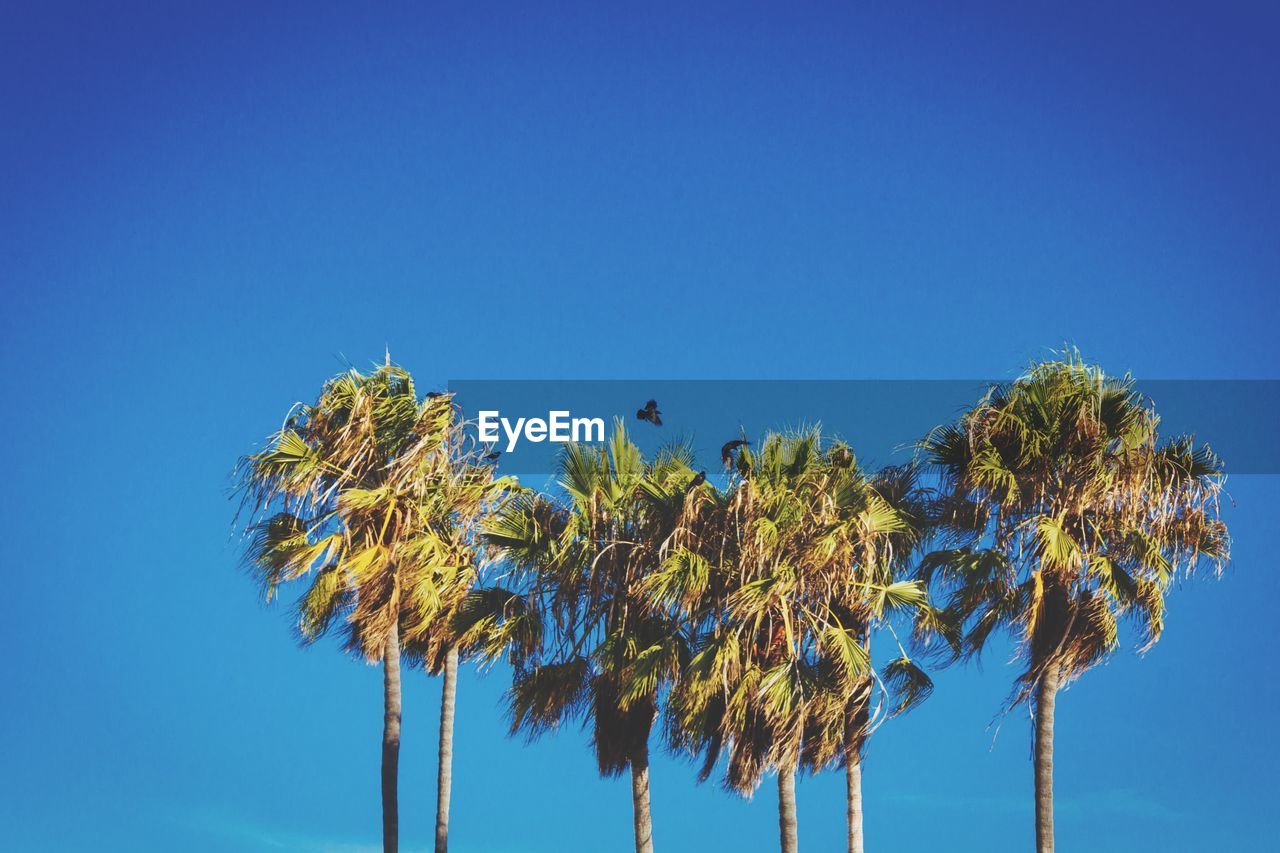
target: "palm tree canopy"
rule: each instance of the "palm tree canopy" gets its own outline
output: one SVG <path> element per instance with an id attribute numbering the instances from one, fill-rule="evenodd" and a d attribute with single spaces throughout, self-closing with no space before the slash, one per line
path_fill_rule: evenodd
<path id="1" fill-rule="evenodd" d="M 264 450 L 241 461 L 239 484 L 252 517 L 245 559 L 270 602 L 282 584 L 307 578 L 310 584 L 297 603 L 297 631 L 304 642 L 314 642 L 338 622 L 346 626 L 348 647 L 372 661 L 380 660 L 389 628 L 399 620 L 403 636 L 432 650 L 432 627 L 444 623 L 438 617 L 460 602 L 476 569 L 475 522 L 507 483 L 493 480 L 491 467 L 478 463 L 463 435 L 459 413 L 450 395 L 430 395 L 419 401 L 410 373 L 389 363 L 367 374 L 351 369 L 326 382 L 315 404 L 294 406 L 282 428 L 270 438 Z"/>
<path id="2" fill-rule="evenodd" d="M 510 502 L 485 527 L 486 540 L 501 550 L 512 570 L 505 583 L 476 591 L 466 607 L 461 631 L 492 656 L 509 653 L 517 670 L 510 694 L 512 730 L 535 736 L 573 718 L 590 721 L 599 769 L 604 776 L 620 774 L 649 737 L 661 690 L 676 676 L 688 655 L 687 640 L 676 622 L 651 604 L 648 593 L 660 568 L 680 559 L 692 534 L 684 523 L 694 507 L 713 500 L 714 488 L 697 482 L 688 446 L 668 447 L 646 460 L 618 421 L 606 446 L 568 444 L 559 458 L 560 498 L 527 493 Z"/>
<path id="3" fill-rule="evenodd" d="M 814 770 L 839 761 L 850 744 L 849 723 L 871 708 L 873 687 L 880 698 L 894 691 L 897 710 L 904 710 L 928 694 L 928 679 L 904 652 L 880 678 L 870 660 L 870 634 L 895 610 L 926 605 L 920 584 L 895 578 L 917 542 L 921 509 L 910 471 L 890 469 L 873 478 L 861 471 L 849 447 L 836 441 L 825 446 L 819 430 L 768 435 L 757 454 L 745 449 L 738 456 L 737 477 L 724 503 L 718 536 L 704 537 L 699 557 L 709 565 L 706 597 L 685 607 L 686 618 L 699 628 L 697 649 L 671 698 L 668 733 L 675 746 L 706 756 L 701 776 L 708 776 L 723 749 L 728 751 L 727 785 L 745 793 L 754 789 L 767 768 L 794 768 L 800 761 Z M 860 750 L 866 726 L 851 743 Z"/>
<path id="4" fill-rule="evenodd" d="M 1037 364 L 1019 380 L 994 388 L 956 423 L 935 429 L 920 445 L 940 482 L 935 520 L 947 546 L 923 560 L 921 578 L 946 598 L 945 618 L 956 656 L 976 656 L 997 629 L 1013 630 L 1026 665 L 1013 701 L 1027 700 L 1046 667 L 1053 666 L 1067 682 L 1102 660 L 1119 645 L 1119 622 L 1128 619 L 1142 631 L 1145 649 L 1158 640 L 1164 624 L 1164 596 L 1174 578 L 1206 560 L 1220 570 L 1228 555 L 1228 533 L 1217 514 L 1223 467 L 1209 448 L 1184 437 L 1160 441 L 1155 407 L 1136 391 L 1131 377 L 1111 378 L 1073 352 L 1059 360 Z"/>

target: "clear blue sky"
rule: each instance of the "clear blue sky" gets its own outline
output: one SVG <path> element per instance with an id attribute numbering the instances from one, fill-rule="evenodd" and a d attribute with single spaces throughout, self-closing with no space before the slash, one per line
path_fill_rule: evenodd
<path id="1" fill-rule="evenodd" d="M 1073 3 L 1048 14 L 1015 2 L 970 9 L 781 10 L 751 3 L 602 5 L 392 3 L 374 13 L 327 4 L 6 3 L 0 27 L 0 347 L 7 367 L 0 547 L 0 847 L 20 851 L 365 851 L 378 839 L 379 673 L 326 647 L 296 649 L 283 610 L 262 608 L 238 564 L 226 489 L 231 465 L 342 364 L 393 354 L 430 384 L 462 377 L 1001 377 L 1067 341 L 1110 368 L 1149 377 L 1277 377 L 1280 19 L 1262 5 Z M 1124 655 L 1072 688 L 1058 703 L 1059 842 L 1067 850 L 1261 850 L 1274 842 L 1276 724 L 1277 477 L 1233 479 L 1235 565 L 1223 583 L 1193 582 L 1173 595 L 1167 638 L 1142 661 Z M 996 657 L 983 668 L 941 673 L 934 700 L 879 733 L 866 769 L 867 834 L 874 850 L 982 852 L 1030 848 L 1029 735 L 1021 714 L 988 731 L 1014 672 Z M 453 822 L 456 853 L 626 850 L 630 842 L 627 783 L 598 781 L 583 736 L 571 731 L 529 748 L 503 737 L 500 670 L 460 683 Z M 767 788 L 751 803 L 694 783 L 689 766 L 663 758 L 653 769 L 656 840 L 663 852 L 774 848 L 777 815 Z M 416 850 L 431 840 L 438 684 L 413 674 L 405 692 L 401 836 Z M 840 849 L 843 781 L 831 774 L 800 782 L 801 839 L 808 851 Z"/>

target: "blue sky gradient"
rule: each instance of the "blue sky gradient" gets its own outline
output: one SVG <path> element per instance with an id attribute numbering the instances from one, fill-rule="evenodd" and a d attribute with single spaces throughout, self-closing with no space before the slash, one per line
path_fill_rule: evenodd
<path id="1" fill-rule="evenodd" d="M 0 344 L 10 375 L 0 437 L 8 462 L 1 486 L 0 847 L 22 851 L 360 851 L 377 849 L 380 673 L 324 646 L 297 650 L 283 608 L 264 609 L 241 571 L 227 492 L 231 467 L 333 372 L 392 353 L 429 386 L 457 378 L 960 378 L 1013 375 L 1030 360 L 1070 341 L 1109 369 L 1151 378 L 1275 378 L 1280 177 L 1278 11 L 1264 3 L 1076 4 L 1049 13 L 1019 3 L 783 9 L 764 4 L 403 4 L 367 11 L 343 3 L 87 4 L 7 3 L 0 33 Z M 1171 596 L 1167 637 L 1141 661 L 1125 654 L 1071 688 L 1058 703 L 1059 840 L 1063 850 L 1262 850 L 1272 843 L 1277 776 L 1273 544 L 1280 477 L 1232 478 L 1234 565 L 1222 582 L 1192 581 Z M 1029 727 L 1019 712 L 991 727 L 1015 673 L 998 654 L 978 668 L 941 672 L 934 699 L 878 732 L 866 769 L 867 833 L 871 850 L 987 852 L 1031 847 Z M 502 668 L 460 683 L 452 846 L 459 853 L 626 850 L 631 843 L 627 782 L 598 780 L 583 736 L 571 730 L 531 746 L 502 737 Z M 769 788 L 749 802 L 694 782 L 690 766 L 664 756 L 653 768 L 655 837 L 662 851 L 774 849 L 777 817 Z M 406 679 L 401 832 L 409 850 L 426 849 L 432 836 L 438 684 L 417 673 Z M 801 841 L 809 851 L 841 849 L 844 782 L 827 773 L 799 783 Z"/>

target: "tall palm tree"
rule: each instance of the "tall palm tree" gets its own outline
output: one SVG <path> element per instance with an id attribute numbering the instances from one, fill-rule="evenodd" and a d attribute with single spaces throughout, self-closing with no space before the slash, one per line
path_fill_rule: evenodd
<path id="1" fill-rule="evenodd" d="M 1053 851 L 1053 732 L 1057 692 L 1119 647 L 1118 623 L 1127 618 L 1144 634 L 1144 650 L 1157 641 L 1164 626 L 1165 594 L 1177 574 L 1193 570 L 1202 558 L 1220 569 L 1228 554 L 1228 534 L 1217 513 L 1222 468 L 1214 454 L 1186 438 L 1159 441 L 1155 408 L 1135 390 L 1132 379 L 1109 377 L 1073 352 L 1060 359 L 1037 364 L 1013 383 L 995 387 L 956 423 L 933 430 L 921 446 L 940 478 L 937 518 L 950 546 L 925 558 L 922 577 L 946 598 L 944 623 L 958 627 L 956 655 L 975 657 L 995 630 L 1008 629 L 1018 637 L 1022 668 L 1010 704 L 1029 703 L 1034 713 L 1035 825 L 1038 851 Z"/>
<path id="2" fill-rule="evenodd" d="M 270 437 L 266 449 L 243 460 L 239 482 L 252 519 L 246 557 L 270 602 L 283 584 L 307 578 L 311 582 L 297 601 L 297 630 L 303 643 L 313 643 L 337 624 L 344 625 L 347 649 L 384 669 L 384 717 L 381 771 L 384 851 L 398 850 L 398 768 L 401 715 L 400 663 L 403 638 L 426 635 L 443 602 L 458 598 L 458 578 L 463 577 L 454 548 L 458 523 L 470 511 L 460 496 L 486 494 L 491 487 L 488 468 L 466 463 L 454 405 L 447 395 L 418 400 L 410 374 L 389 363 L 367 374 L 352 369 L 326 382 L 315 404 L 294 406 L 282 429 Z"/>
<path id="3" fill-rule="evenodd" d="M 478 592 L 464 622 L 464 637 L 486 647 L 490 655 L 514 648 L 515 675 L 510 695 L 513 730 L 536 736 L 570 719 L 589 720 L 599 771 L 608 778 L 630 770 L 636 853 L 651 853 L 654 848 L 650 808 L 649 740 L 662 692 L 687 658 L 687 641 L 667 614 L 649 606 L 645 583 L 687 538 L 680 520 L 711 488 L 697 482 L 688 447 L 667 448 L 647 461 L 618 422 L 606 447 L 567 445 L 558 463 L 563 499 L 530 494 L 509 504 L 486 527 L 486 538 L 503 552 L 515 570 L 507 586 L 493 586 Z"/>
<path id="4" fill-rule="evenodd" d="M 838 619 L 820 648 L 828 675 L 814 701 L 804 736 L 802 760 L 805 767 L 814 773 L 828 767 L 843 767 L 846 778 L 847 851 L 864 853 L 862 790 L 863 757 L 872 734 L 881 723 L 915 708 L 933 692 L 932 680 L 910 655 L 893 627 L 898 615 L 913 617 L 917 626 L 927 626 L 937 618 L 918 583 L 903 579 L 909 572 L 926 527 L 927 509 L 913 466 L 883 468 L 872 476 L 861 472 L 848 449 L 837 444 L 828 452 L 822 490 L 826 497 L 825 531 L 818 548 L 832 548 L 834 560 L 827 567 L 835 575 L 829 606 Z M 878 663 L 873 660 L 874 645 L 890 649 L 890 658 Z"/>
<path id="5" fill-rule="evenodd" d="M 893 609 L 923 605 L 923 592 L 916 582 L 895 580 L 894 573 L 915 544 L 917 523 L 910 511 L 917 498 L 908 472 L 887 472 L 878 483 L 862 474 L 847 446 L 836 442 L 824 448 L 819 431 L 767 436 L 758 456 L 744 451 L 739 457 L 737 478 L 719 517 L 720 534 L 700 537 L 702 567 L 691 574 L 686 561 L 672 564 L 658 577 L 664 588 L 689 589 L 693 583 L 664 576 L 709 575 L 702 597 L 681 597 L 684 615 L 699 631 L 698 649 L 672 695 L 669 734 L 675 746 L 705 754 L 701 777 L 707 778 L 722 751 L 728 750 L 726 785 L 746 794 L 755 789 L 766 770 L 775 770 L 778 781 L 780 844 L 785 853 L 798 847 L 794 772 L 844 763 L 848 774 L 850 849 L 861 849 L 860 756 L 876 714 L 872 705 L 894 689 L 894 703 L 901 712 L 928 694 L 929 680 L 903 651 L 880 678 L 870 660 L 871 635 Z"/>
<path id="6" fill-rule="evenodd" d="M 455 408 L 450 410 L 446 444 L 437 453 L 404 460 L 417 466 L 414 475 L 419 485 L 419 522 L 430 535 L 418 537 L 418 564 L 429 569 L 413 597 L 412 624 L 405 632 L 405 650 L 411 659 L 442 679 L 439 732 L 435 842 L 436 853 L 447 853 L 451 794 L 454 720 L 456 711 L 458 666 L 465 644 L 457 629 L 458 621 L 488 562 L 491 550 L 479 536 L 482 522 L 496 512 L 511 492 L 519 489 L 512 477 L 494 479 L 492 466 L 485 463 L 475 445 L 465 437 L 465 429 Z"/>

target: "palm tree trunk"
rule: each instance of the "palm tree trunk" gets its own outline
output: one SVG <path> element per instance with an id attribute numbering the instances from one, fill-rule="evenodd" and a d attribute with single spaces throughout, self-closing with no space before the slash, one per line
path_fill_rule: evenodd
<path id="1" fill-rule="evenodd" d="M 795 794 L 795 767 L 787 767 L 778 769 L 779 817 L 781 853 L 798 853 L 798 829 Z"/>
<path id="2" fill-rule="evenodd" d="M 648 751 L 647 742 L 639 747 L 632 756 L 630 761 L 632 788 L 634 835 L 636 853 L 653 853 L 652 824 L 650 805 L 650 792 Z"/>
<path id="3" fill-rule="evenodd" d="M 398 853 L 398 763 L 401 722 L 400 650 L 397 624 L 393 621 L 387 639 L 383 657 L 384 679 L 384 721 L 381 774 L 383 818 L 384 853 Z"/>
<path id="4" fill-rule="evenodd" d="M 863 827 L 862 776 L 861 759 L 863 747 L 869 734 L 870 699 L 874 686 L 873 677 L 866 677 L 854 695 L 854 711 L 846 722 L 844 751 L 846 774 L 847 853 L 863 853 L 864 848 Z M 869 661 L 871 650 L 871 634 L 868 626 L 864 626 L 862 645 Z"/>
<path id="5" fill-rule="evenodd" d="M 1035 808 L 1037 853 L 1054 853 L 1053 800 L 1053 743 L 1056 694 L 1059 688 L 1059 672 L 1056 666 L 1050 666 L 1044 671 L 1037 690 L 1036 703 L 1034 755 L 1035 769 Z"/>
<path id="6" fill-rule="evenodd" d="M 864 853 L 863 833 L 862 786 L 862 774 L 859 754 L 855 751 L 846 753 L 847 811 L 848 853 Z"/>
<path id="7" fill-rule="evenodd" d="M 438 782 L 435 853 L 447 853 L 449 816 L 451 789 L 451 777 L 458 655 L 457 649 L 453 648 L 447 653 L 443 674 L 443 678 L 438 759 Z"/>

